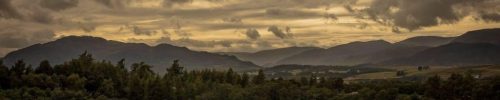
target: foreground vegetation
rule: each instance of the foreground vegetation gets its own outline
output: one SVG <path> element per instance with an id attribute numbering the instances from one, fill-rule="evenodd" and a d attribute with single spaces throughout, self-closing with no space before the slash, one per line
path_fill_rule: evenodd
<path id="1" fill-rule="evenodd" d="M 39 100 L 50 99 L 62 100 L 81 99 L 102 99 L 106 100 L 113 99 L 148 100 L 179 100 L 192 99 L 215 100 L 326 100 L 330 99 L 347 100 L 438 100 L 455 99 L 470 100 L 500 100 L 500 77 L 473 78 L 470 74 L 453 74 L 446 79 L 436 76 L 430 77 L 423 81 L 408 81 L 392 79 L 384 80 L 373 80 L 346 82 L 341 78 L 319 77 L 314 76 L 288 80 L 280 78 L 266 79 L 262 70 L 256 75 L 240 74 L 231 70 L 225 71 L 206 70 L 190 71 L 184 71 L 176 60 L 168 70 L 166 74 L 162 75 L 155 73 L 151 70 L 151 66 L 144 63 L 133 63 L 129 70 L 125 66 L 124 59 L 115 64 L 108 61 L 95 61 L 90 54 L 84 53 L 77 58 L 62 64 L 53 66 L 47 61 L 43 61 L 35 69 L 21 61 L 10 67 L 4 66 L 0 61 L 0 100 L 6 100 L 10 99 L 17 100 L 28 100 L 35 99 Z"/>

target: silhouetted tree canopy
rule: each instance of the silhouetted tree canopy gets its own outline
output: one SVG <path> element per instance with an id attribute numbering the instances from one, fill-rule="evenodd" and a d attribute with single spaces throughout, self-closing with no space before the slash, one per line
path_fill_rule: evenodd
<path id="1" fill-rule="evenodd" d="M 51 66 L 50 61 L 42 61 L 33 72 L 30 66 L 25 64 L 22 60 L 17 61 L 14 65 L 9 68 L 0 61 L 0 100 L 13 100 L 52 99 L 56 100 L 85 99 L 101 99 L 106 100 L 115 99 L 124 100 L 128 99 L 135 100 L 191 100 L 195 99 L 208 100 L 327 100 L 331 99 L 336 100 L 451 100 L 500 100 L 500 76 L 480 78 L 473 78 L 471 74 L 453 74 L 447 78 L 443 78 L 437 75 L 430 77 L 423 81 L 411 81 L 394 79 L 376 80 L 353 81 L 345 82 L 342 78 L 328 77 L 319 77 L 315 76 L 287 79 L 282 78 L 272 79 L 266 79 L 266 73 L 262 70 L 243 72 L 236 72 L 231 69 L 224 71 L 217 71 L 212 69 L 185 71 L 180 65 L 178 60 L 174 60 L 167 73 L 162 75 L 155 73 L 151 70 L 152 66 L 143 62 L 137 63 L 133 63 L 128 71 L 125 65 L 125 59 L 120 60 L 115 65 L 108 61 L 95 61 L 89 53 L 85 52 L 77 58 L 58 65 Z"/>

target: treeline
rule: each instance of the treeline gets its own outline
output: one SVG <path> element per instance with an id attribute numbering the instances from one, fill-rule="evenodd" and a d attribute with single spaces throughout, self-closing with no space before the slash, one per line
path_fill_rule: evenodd
<path id="1" fill-rule="evenodd" d="M 21 60 L 11 67 L 4 66 L 0 60 L 0 100 L 7 100 L 84 100 L 89 99 L 108 100 L 112 99 L 119 100 L 189 100 L 195 99 L 208 100 L 331 100 L 425 100 L 500 100 L 500 77 L 492 77 L 477 79 L 468 74 L 463 75 L 457 74 L 452 74 L 448 79 L 443 79 L 438 76 L 431 77 L 424 81 L 380 80 L 346 82 L 341 78 L 311 77 L 306 77 L 299 79 L 267 79 L 261 69 L 257 75 L 252 75 L 237 73 L 231 70 L 225 71 L 206 70 L 190 71 L 186 71 L 179 65 L 178 61 L 174 61 L 173 65 L 167 69 L 167 73 L 162 75 L 155 73 L 151 70 L 151 66 L 144 63 L 133 63 L 129 70 L 125 67 L 124 59 L 114 64 L 108 61 L 95 61 L 90 54 L 84 53 L 77 58 L 59 65 L 52 66 L 48 61 L 43 61 L 35 68 L 27 65 Z"/>

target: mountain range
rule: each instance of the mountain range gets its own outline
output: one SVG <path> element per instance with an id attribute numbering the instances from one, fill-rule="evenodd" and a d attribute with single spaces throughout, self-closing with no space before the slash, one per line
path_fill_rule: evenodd
<path id="1" fill-rule="evenodd" d="M 449 66 L 472 65 L 495 64 L 500 64 L 500 52 L 499 48 L 500 40 L 500 29 L 482 29 L 468 32 L 462 35 L 455 37 L 422 36 L 413 37 L 394 43 L 390 43 L 386 41 L 380 40 L 361 42 L 353 42 L 328 48 L 324 49 L 318 48 L 290 53 L 279 53 L 292 48 L 284 48 L 266 51 L 272 51 L 277 54 L 288 54 L 286 55 L 280 55 L 280 60 L 275 61 L 271 61 L 263 59 L 268 57 L 261 56 L 257 53 L 253 53 L 242 55 L 234 54 L 238 57 L 244 60 L 266 64 L 261 66 L 270 67 L 277 65 L 295 64 L 308 65 L 348 65 L 371 64 L 375 64 L 384 66 L 391 65 L 395 66 L 416 65 L 438 65 Z M 253 56 L 250 58 L 247 56 Z"/>
<path id="2" fill-rule="evenodd" d="M 220 54 L 233 55 L 241 59 L 241 60 L 250 61 L 258 65 L 263 66 L 271 66 L 277 62 L 278 61 L 282 60 L 283 58 L 287 58 L 292 55 L 296 55 L 296 54 L 304 52 L 304 51 L 315 50 L 321 49 L 322 48 L 312 47 L 290 47 L 286 48 L 283 48 L 267 50 L 259 51 L 254 53 L 242 52 L 225 52 Z"/>
<path id="3" fill-rule="evenodd" d="M 419 36 L 410 38 L 396 43 L 391 43 L 383 40 L 379 40 L 360 42 L 353 42 L 328 48 L 308 47 L 294 47 L 266 50 L 252 53 L 238 52 L 211 53 L 207 52 L 190 50 L 184 47 L 179 47 L 167 44 L 162 44 L 155 46 L 151 46 L 141 43 L 125 43 L 116 41 L 106 40 L 102 38 L 86 36 L 72 36 L 64 37 L 54 41 L 46 43 L 33 45 L 10 53 L 3 57 L 4 64 L 11 65 L 18 60 L 23 60 L 29 64 L 36 65 L 43 60 L 48 60 L 54 64 L 59 64 L 76 57 L 80 54 L 86 51 L 94 55 L 97 60 L 108 60 L 115 62 L 121 59 L 126 59 L 127 64 L 138 62 L 143 62 L 153 65 L 153 69 L 158 72 L 162 72 L 176 59 L 181 60 L 181 64 L 185 66 L 187 70 L 196 69 L 223 69 L 232 68 L 238 71 L 259 69 L 263 67 L 270 67 L 278 65 L 287 65 L 291 64 L 306 65 L 345 65 L 347 66 L 365 64 L 371 64 L 383 66 L 413 66 L 417 65 L 448 66 L 475 65 L 479 65 L 500 64 L 500 28 L 495 29 L 486 29 L 471 31 L 456 37 Z"/>
<path id="4" fill-rule="evenodd" d="M 86 36 L 67 36 L 54 41 L 42 44 L 36 44 L 10 53 L 5 56 L 3 60 L 6 65 L 11 65 L 18 60 L 22 60 L 31 65 L 38 66 L 38 63 L 43 60 L 47 60 L 54 64 L 60 64 L 72 59 L 85 52 L 91 53 L 96 60 L 108 60 L 112 62 L 116 62 L 124 58 L 128 66 L 132 63 L 143 62 L 154 66 L 152 69 L 157 72 L 164 72 L 171 64 L 174 60 L 179 59 L 182 65 L 188 70 L 195 69 L 226 69 L 230 67 L 236 70 L 249 70 L 258 69 L 261 67 L 250 62 L 241 61 L 233 56 L 224 55 L 198 51 L 193 51 L 183 47 L 179 47 L 167 44 L 160 44 L 156 46 L 151 46 L 141 43 L 126 43 L 115 41 L 106 40 L 102 38 Z"/>

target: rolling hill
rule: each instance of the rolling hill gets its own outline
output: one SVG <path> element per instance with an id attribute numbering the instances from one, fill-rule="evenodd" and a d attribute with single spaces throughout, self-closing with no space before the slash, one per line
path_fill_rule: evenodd
<path id="1" fill-rule="evenodd" d="M 85 36 L 69 36 L 50 42 L 42 44 L 36 44 L 7 54 L 3 59 L 6 65 L 11 65 L 16 61 L 21 59 L 32 65 L 38 65 L 39 62 L 43 60 L 48 60 L 52 63 L 59 64 L 76 57 L 80 54 L 86 51 L 92 54 L 98 60 L 109 60 L 112 62 L 116 62 L 121 59 L 126 59 L 127 64 L 139 62 L 143 62 L 154 65 L 153 69 L 157 72 L 163 72 L 166 68 L 170 66 L 173 60 L 178 59 L 180 60 L 182 65 L 185 65 L 185 68 L 189 70 L 196 69 L 204 69 L 208 68 L 221 69 L 226 69 L 231 67 L 235 70 L 243 70 L 258 69 L 260 67 L 250 62 L 241 61 L 234 56 L 230 56 L 190 50 L 184 47 L 179 47 L 167 44 L 162 44 L 155 46 L 149 46 L 145 44 L 133 43 L 126 43 L 115 41 L 106 40 L 102 38 Z"/>
<path id="2" fill-rule="evenodd" d="M 456 66 L 477 65 L 481 65 L 500 64 L 500 46 L 484 43 L 453 43 L 433 48 L 427 49 L 423 51 L 419 52 L 412 56 L 406 58 L 402 58 L 390 60 L 384 62 L 381 64 L 388 65 L 429 65 L 452 66 Z"/>
<path id="3" fill-rule="evenodd" d="M 326 49 L 317 49 L 313 50 L 305 51 L 296 55 L 291 56 L 283 59 L 277 62 L 277 64 L 294 64 L 315 65 L 350 65 L 361 64 L 359 63 L 355 63 L 358 61 L 346 61 L 347 58 L 354 56 L 370 54 L 382 50 L 390 48 L 392 44 L 388 42 L 381 40 L 375 40 L 377 41 L 358 42 L 354 42 L 337 46 Z"/>
<path id="4" fill-rule="evenodd" d="M 415 37 L 409 38 L 399 42 L 395 43 L 396 44 L 400 45 L 417 46 L 421 46 L 434 47 L 447 44 L 451 42 L 451 41 L 455 39 L 455 37 L 448 37 L 430 36 L 419 36 Z"/>
<path id="5" fill-rule="evenodd" d="M 471 31 L 457 37 L 420 36 L 409 38 L 399 42 L 391 43 L 381 40 L 362 42 L 353 42 L 336 46 L 326 49 L 317 48 L 311 49 L 302 49 L 293 51 L 289 49 L 278 49 L 262 51 L 263 52 L 273 52 L 271 53 L 248 53 L 231 54 L 243 59 L 263 65 L 270 66 L 288 64 L 315 65 L 346 65 L 371 64 L 394 65 L 458 65 L 491 64 L 496 64 L 498 57 L 494 57 L 500 52 L 497 47 L 500 43 L 500 29 L 483 29 L 481 30 Z"/>
<path id="6" fill-rule="evenodd" d="M 495 28 L 497 29 L 486 29 L 471 31 L 464 34 L 460 36 L 459 36 L 451 42 L 466 43 L 487 43 L 491 44 L 500 45 L 500 28 Z"/>
<path id="7" fill-rule="evenodd" d="M 298 54 L 304 52 L 304 51 L 315 50 L 321 49 L 322 48 L 310 47 L 289 47 L 287 48 L 282 48 L 269 50 L 265 50 L 253 53 L 242 53 L 234 52 L 222 53 L 224 54 L 233 55 L 244 61 L 249 61 L 253 62 L 258 65 L 268 67 L 272 66 L 278 61 L 284 58 L 290 57 L 290 56 Z"/>
<path id="8" fill-rule="evenodd" d="M 486 29 L 471 31 L 457 37 L 448 44 L 435 47 L 424 50 L 413 55 L 405 58 L 394 59 L 382 62 L 381 64 L 388 65 L 430 65 L 453 66 L 457 66 L 480 65 L 495 65 L 500 64 L 500 29 Z"/>

